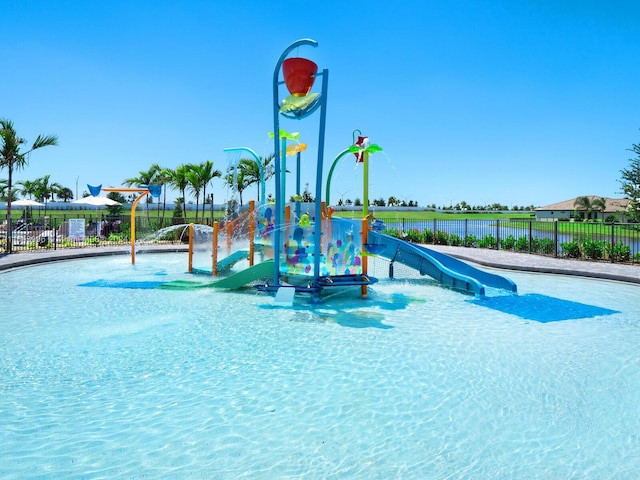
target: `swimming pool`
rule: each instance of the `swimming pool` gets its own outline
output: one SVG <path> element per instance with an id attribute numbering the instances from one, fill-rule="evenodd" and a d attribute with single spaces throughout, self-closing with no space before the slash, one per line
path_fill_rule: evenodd
<path id="1" fill-rule="evenodd" d="M 508 272 L 521 293 L 480 299 L 443 288 L 429 279 L 379 281 L 365 300 L 352 293 L 335 295 L 314 306 L 304 296 L 288 307 L 274 305 L 273 298 L 253 291 L 223 292 L 214 290 L 170 291 L 153 287 L 185 276 L 186 254 L 138 255 L 135 267 L 127 257 L 99 258 L 36 266 L 0 274 L 3 295 L 0 370 L 0 477 L 5 478 L 498 478 L 631 478 L 640 470 L 640 314 L 636 305 L 640 287 L 612 282 Z"/>

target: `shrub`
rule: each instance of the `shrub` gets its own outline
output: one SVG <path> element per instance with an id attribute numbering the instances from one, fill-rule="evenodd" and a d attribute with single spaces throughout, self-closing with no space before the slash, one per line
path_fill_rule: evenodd
<path id="1" fill-rule="evenodd" d="M 467 247 L 477 247 L 478 245 L 478 240 L 476 236 L 472 235 L 466 235 L 464 239 L 464 246 Z"/>
<path id="2" fill-rule="evenodd" d="M 393 227 L 389 228 L 385 228 L 382 232 L 382 233 L 395 238 L 401 238 L 401 231 L 396 228 L 391 228 Z"/>
<path id="3" fill-rule="evenodd" d="M 581 243 L 582 245 L 582 250 L 586 258 L 596 260 L 604 258 L 605 248 L 605 242 L 589 239 L 591 238 L 584 238 Z"/>
<path id="4" fill-rule="evenodd" d="M 580 244 L 576 241 L 572 241 L 570 242 L 565 242 L 560 245 L 562 253 L 566 256 L 570 258 L 581 258 Z"/>
<path id="5" fill-rule="evenodd" d="M 405 240 L 414 243 L 422 243 L 423 235 L 416 229 L 411 229 L 404 234 Z"/>
<path id="6" fill-rule="evenodd" d="M 493 235 L 489 234 L 484 237 L 478 241 L 478 247 L 482 248 L 486 248 L 493 249 L 495 248 L 497 244 L 497 240 L 496 239 Z"/>
<path id="7" fill-rule="evenodd" d="M 611 244 L 607 243 L 606 247 L 607 253 L 614 261 L 619 261 L 626 262 L 630 260 L 631 254 L 631 250 L 629 246 L 625 245 L 621 242 L 620 242 L 612 246 Z"/>
<path id="8" fill-rule="evenodd" d="M 517 239 L 515 244 L 514 249 L 519 252 L 525 252 L 529 250 L 529 240 L 527 236 L 522 236 Z"/>
<path id="9" fill-rule="evenodd" d="M 502 239 L 501 243 L 500 245 L 502 249 L 507 250 L 513 250 L 515 246 L 516 242 L 516 240 L 514 236 L 509 234 L 506 238 Z"/>
<path id="10" fill-rule="evenodd" d="M 439 230 L 437 230 L 435 235 L 434 244 L 441 245 L 448 245 L 449 243 L 449 233 Z"/>
<path id="11" fill-rule="evenodd" d="M 533 251 L 540 253 L 548 255 L 556 253 L 554 251 L 555 245 L 553 240 L 549 238 L 545 238 L 541 239 L 536 239 L 535 246 L 535 250 Z"/>
<path id="12" fill-rule="evenodd" d="M 453 246 L 460 246 L 462 243 L 462 239 L 459 235 L 455 234 L 451 234 L 449 237 L 449 244 Z"/>
<path id="13" fill-rule="evenodd" d="M 421 243 L 428 244 L 433 244 L 434 240 L 434 235 L 432 231 L 427 229 L 424 229 L 422 233 L 423 242 Z"/>

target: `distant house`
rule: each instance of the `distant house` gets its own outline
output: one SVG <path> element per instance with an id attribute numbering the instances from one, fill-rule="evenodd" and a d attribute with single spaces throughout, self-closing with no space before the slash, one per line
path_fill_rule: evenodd
<path id="1" fill-rule="evenodd" d="M 572 199 L 537 208 L 535 210 L 536 220 L 543 221 L 568 220 L 581 219 L 585 216 L 586 212 L 580 209 L 576 210 L 576 200 L 581 197 L 577 197 Z M 629 201 L 625 198 L 619 199 L 609 198 L 590 195 L 588 197 L 591 202 L 599 198 L 604 198 L 606 207 L 604 212 L 595 209 L 591 215 L 593 219 L 605 219 L 610 216 L 614 216 L 617 221 L 624 221 Z"/>

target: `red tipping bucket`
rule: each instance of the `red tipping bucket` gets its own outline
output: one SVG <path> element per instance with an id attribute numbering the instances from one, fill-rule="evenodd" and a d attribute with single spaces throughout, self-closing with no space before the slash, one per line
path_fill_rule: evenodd
<path id="1" fill-rule="evenodd" d="M 308 59 L 297 57 L 292 57 L 284 60 L 282 65 L 284 80 L 288 90 L 293 96 L 306 96 L 310 91 L 314 83 L 318 67 L 315 63 Z"/>

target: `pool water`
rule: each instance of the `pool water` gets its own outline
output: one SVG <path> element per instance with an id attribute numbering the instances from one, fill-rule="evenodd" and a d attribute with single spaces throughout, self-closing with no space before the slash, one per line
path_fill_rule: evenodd
<path id="1" fill-rule="evenodd" d="M 273 297 L 249 290 L 230 292 L 202 289 L 176 291 L 154 288 L 162 283 L 185 278 L 186 254 L 140 255 L 133 267 L 128 257 L 100 258 L 36 266 L 0 274 L 0 289 L 3 293 L 0 336 L 0 478 L 17 478 L 350 478 L 362 479 L 521 478 L 525 479 L 632 478 L 640 471 L 640 318 L 637 286 L 587 279 L 508 272 L 520 289 L 517 296 L 492 293 L 484 300 L 443 288 L 430 279 L 382 280 L 371 288 L 368 299 L 361 299 L 356 290 L 331 294 L 320 304 L 311 304 L 308 297 L 297 298 L 292 306 L 274 305 Z"/>

